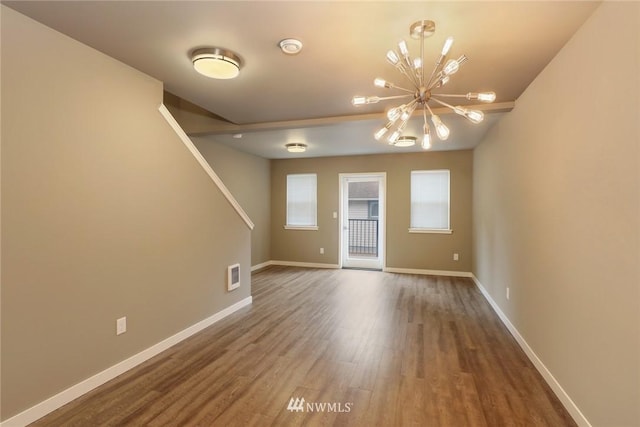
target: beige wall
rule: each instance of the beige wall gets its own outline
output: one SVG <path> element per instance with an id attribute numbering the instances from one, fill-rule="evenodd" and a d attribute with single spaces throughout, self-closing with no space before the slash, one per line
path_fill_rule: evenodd
<path id="1" fill-rule="evenodd" d="M 157 107 L 162 101 L 162 83 L 2 6 L 2 164 L 1 415 L 4 420 L 176 333 L 250 295 L 250 231 L 160 115 Z M 226 292 L 226 265 L 237 262 L 242 263 L 241 288 L 231 293 Z M 128 318 L 128 332 L 115 336 L 115 320 L 123 315 Z"/>
<path id="2" fill-rule="evenodd" d="M 386 267 L 395 268 L 457 271 L 469 272 L 471 268 L 471 243 L 472 151 L 465 151 L 405 153 L 400 154 L 277 160 L 272 160 L 271 192 L 272 196 L 272 235 L 271 255 L 274 260 L 279 260 L 314 263 L 339 264 L 339 220 L 332 217 L 332 213 L 339 211 L 339 173 L 387 172 L 387 228 Z M 408 232 L 410 216 L 410 171 L 425 169 L 451 169 L 451 225 L 454 234 L 412 234 Z M 295 173 L 318 173 L 318 231 L 285 230 L 286 210 L 286 175 Z M 454 251 L 460 254 L 460 261 L 452 261 Z M 325 248 L 325 255 L 318 253 L 321 247 Z"/>
<path id="3" fill-rule="evenodd" d="M 183 130 L 189 135 L 194 135 L 200 133 L 205 133 L 213 129 L 223 128 L 229 126 L 229 122 L 204 109 L 177 96 L 165 91 L 163 98 L 165 106 L 170 110 L 173 116 L 180 125 Z"/>
<path id="4" fill-rule="evenodd" d="M 474 153 L 474 273 L 566 392 L 594 426 L 640 426 L 640 127 L 640 29 L 640 3 L 603 3 L 519 99 L 514 110 L 495 126 Z M 510 287 L 510 301 L 505 298 L 505 287 Z"/>
<path id="5" fill-rule="evenodd" d="M 270 209 L 271 198 L 270 171 L 270 160 L 239 151 L 214 141 L 215 137 L 195 137 L 191 138 L 198 149 L 222 180 L 249 216 L 255 225 L 251 235 L 251 259 L 252 265 L 258 265 L 271 260 L 270 253 L 271 238 Z"/>

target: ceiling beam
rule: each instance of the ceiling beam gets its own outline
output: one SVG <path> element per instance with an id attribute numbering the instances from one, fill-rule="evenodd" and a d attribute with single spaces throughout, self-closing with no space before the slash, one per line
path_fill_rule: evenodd
<path id="1" fill-rule="evenodd" d="M 304 128 L 320 126 L 325 126 L 347 122 L 363 120 L 376 120 L 385 118 L 385 113 L 370 113 L 364 114 L 338 116 L 284 121 L 244 124 L 235 124 L 227 122 L 217 121 L 212 121 L 210 128 L 201 128 L 196 132 L 187 132 L 189 136 L 197 136 L 216 135 L 273 130 Z M 466 108 L 476 109 L 488 113 L 509 112 L 515 107 L 515 101 L 504 102 L 488 104 L 465 105 Z M 432 108 L 433 113 L 439 115 L 453 114 L 453 111 L 445 107 Z M 422 111 L 414 111 L 414 116 L 422 115 Z"/>

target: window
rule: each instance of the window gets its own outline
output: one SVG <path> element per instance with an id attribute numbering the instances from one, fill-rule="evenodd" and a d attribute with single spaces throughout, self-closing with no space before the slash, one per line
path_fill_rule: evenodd
<path id="1" fill-rule="evenodd" d="M 300 229 L 317 229 L 317 201 L 316 197 L 317 191 L 317 179 L 316 174 L 295 174 L 291 175 L 287 175 L 287 205 L 286 224 L 285 228 Z"/>
<path id="2" fill-rule="evenodd" d="M 410 231 L 417 232 L 438 232 L 451 233 L 449 220 L 450 202 L 450 170 L 431 170 L 429 171 L 411 171 L 411 208 Z"/>
<path id="3" fill-rule="evenodd" d="M 369 219 L 378 219 L 379 215 L 379 202 L 376 200 L 370 200 L 369 202 L 368 200 Z"/>

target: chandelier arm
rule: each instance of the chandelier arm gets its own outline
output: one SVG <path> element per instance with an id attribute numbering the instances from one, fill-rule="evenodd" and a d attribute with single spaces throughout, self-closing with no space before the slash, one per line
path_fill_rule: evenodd
<path id="1" fill-rule="evenodd" d="M 423 86 L 424 82 L 424 36 L 423 34 L 420 38 L 420 55 L 421 63 L 419 81 L 421 87 Z"/>
<path id="2" fill-rule="evenodd" d="M 467 98 L 467 95 L 465 94 L 444 94 L 438 93 L 437 96 L 442 97 L 458 97 Z"/>
<path id="3" fill-rule="evenodd" d="M 427 150 L 431 148 L 431 141 L 430 130 L 427 117 L 427 104 L 423 102 L 423 122 L 424 120 L 423 131 L 422 144 L 421 144 L 423 149 Z"/>
<path id="4" fill-rule="evenodd" d="M 406 98 L 410 96 L 413 96 L 413 93 L 410 94 L 396 95 L 384 97 L 379 97 L 379 100 L 382 101 L 394 99 L 397 99 Z"/>
<path id="5" fill-rule="evenodd" d="M 459 98 L 464 98 L 468 100 L 477 100 L 484 103 L 491 103 L 495 101 L 495 92 L 470 92 L 466 94 L 445 94 L 439 93 L 436 95 L 440 97 Z"/>
<path id="6" fill-rule="evenodd" d="M 425 102 L 423 105 L 423 114 L 424 126 L 426 127 L 428 126 L 427 111 L 428 106 Z"/>
<path id="7" fill-rule="evenodd" d="M 412 115 L 415 110 L 417 104 L 417 100 L 414 100 L 408 104 L 407 105 L 406 110 L 407 114 L 405 118 L 403 118 L 401 122 L 397 128 L 397 130 L 401 133 L 403 132 L 408 122 Z"/>
<path id="8" fill-rule="evenodd" d="M 442 67 L 453 43 L 453 37 L 448 37 L 446 40 L 444 45 L 441 51 L 441 54 L 435 65 L 435 66 L 428 82 L 425 86 L 429 87 L 431 90 L 431 84 L 436 73 L 440 67 Z M 435 85 L 443 77 L 441 76 L 437 79 Z"/>
<path id="9" fill-rule="evenodd" d="M 451 75 L 455 73 L 462 64 L 468 60 L 467 55 L 462 55 L 456 60 L 448 61 L 457 63 L 455 70 L 448 72 L 442 71 L 447 68 L 447 64 L 438 74 L 438 78 L 433 82 L 433 78 L 436 73 L 443 65 L 446 58 L 445 54 L 442 53 L 435 66 L 429 81 L 427 85 L 429 90 L 438 84 L 438 82 Z"/>
<path id="10" fill-rule="evenodd" d="M 433 79 L 443 64 L 446 57 L 446 55 L 440 55 L 440 56 L 433 69 L 429 79 L 427 82 L 426 86 L 430 88 L 433 86 L 429 86 L 433 83 L 432 82 L 435 84 L 440 79 L 437 79 L 434 83 Z"/>
<path id="11" fill-rule="evenodd" d="M 414 86 L 419 87 L 418 83 L 414 80 L 413 76 L 407 72 L 405 67 L 404 66 L 402 67 L 398 67 L 398 69 Z"/>
<path id="12" fill-rule="evenodd" d="M 443 101 L 436 98 L 437 97 L 432 96 L 431 99 L 432 100 L 436 102 L 453 110 L 455 110 L 455 107 Z"/>
<path id="13" fill-rule="evenodd" d="M 408 104 L 407 105 L 407 110 L 412 109 L 412 114 L 413 112 L 417 106 L 418 102 L 419 104 L 419 99 L 415 98 Z"/>
<path id="14" fill-rule="evenodd" d="M 459 106 L 453 106 L 447 103 L 436 98 L 430 98 L 438 103 L 451 109 L 457 114 L 463 116 L 469 120 L 473 123 L 477 124 L 483 121 L 485 115 L 481 111 L 477 110 L 468 110 L 467 108 Z"/>
<path id="15" fill-rule="evenodd" d="M 435 74 L 436 70 L 437 67 L 434 67 L 430 76 L 430 77 L 425 86 L 430 90 L 437 82 L 433 82 L 433 78 Z"/>
<path id="16" fill-rule="evenodd" d="M 403 59 L 404 64 L 397 64 L 400 70 L 406 73 L 416 88 L 420 86 L 420 80 L 419 75 L 415 67 L 415 63 L 410 56 L 408 48 L 406 43 L 403 39 L 398 45 Z"/>
<path id="17" fill-rule="evenodd" d="M 412 74 L 414 84 L 416 88 L 419 88 L 421 85 L 421 80 L 420 75 L 417 69 L 412 65 L 409 67 L 410 71 L 411 76 Z"/>
<path id="18" fill-rule="evenodd" d="M 415 67 L 414 62 L 410 56 L 407 51 L 406 55 L 403 53 L 403 57 L 406 67 L 402 67 L 401 71 L 405 72 L 410 79 L 413 85 L 418 88 L 422 85 L 422 80 L 418 71 Z"/>
<path id="19" fill-rule="evenodd" d="M 415 92 L 415 90 L 412 90 L 408 89 L 398 86 L 395 85 L 391 83 L 389 83 L 389 87 L 392 88 L 396 89 L 409 93 L 413 95 Z"/>
<path id="20" fill-rule="evenodd" d="M 431 116 L 435 115 L 433 113 L 433 112 L 430 107 L 427 103 L 424 103 L 424 105 L 428 111 Z M 426 118 L 426 113 L 425 116 Z M 433 99 L 432 97 L 431 99 Z"/>
<path id="21" fill-rule="evenodd" d="M 440 82 L 446 78 L 450 78 L 450 76 L 445 75 L 441 71 L 437 74 L 437 78 L 433 81 L 430 80 L 428 87 L 427 85 L 427 90 L 431 90 L 435 87 L 437 87 L 439 82 Z"/>

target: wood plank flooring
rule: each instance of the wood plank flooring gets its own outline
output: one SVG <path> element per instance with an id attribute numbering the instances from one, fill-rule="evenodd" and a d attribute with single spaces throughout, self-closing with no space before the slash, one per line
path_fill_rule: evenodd
<path id="1" fill-rule="evenodd" d="M 32 424 L 38 426 L 442 426 L 571 426 L 575 424 L 477 289 L 470 279 L 396 274 L 353 270 L 323 270 L 271 267 L 253 275 L 253 304 Z M 304 412 L 286 410 L 291 398 L 305 398 Z M 321 403 L 333 404 L 319 411 Z"/>

